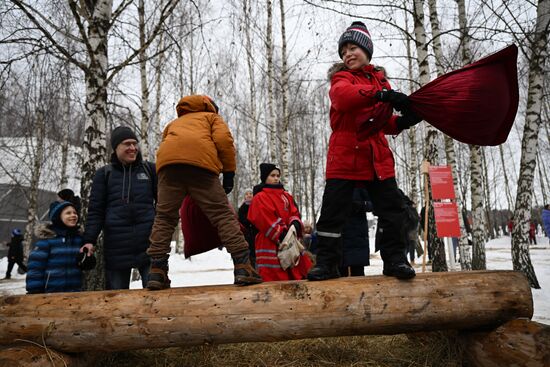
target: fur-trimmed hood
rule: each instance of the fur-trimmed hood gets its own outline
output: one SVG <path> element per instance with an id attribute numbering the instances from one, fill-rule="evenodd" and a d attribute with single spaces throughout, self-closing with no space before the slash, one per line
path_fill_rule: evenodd
<path id="1" fill-rule="evenodd" d="M 37 238 L 42 239 L 48 239 L 57 237 L 57 233 L 55 231 L 51 226 L 51 224 L 40 224 L 35 228 L 35 232 L 34 233 Z"/>
<path id="2" fill-rule="evenodd" d="M 349 70 L 345 65 L 343 62 L 336 62 L 338 63 L 334 63 L 328 70 L 327 73 L 327 77 L 329 81 L 331 80 L 334 75 L 338 72 L 345 70 Z M 378 66 L 373 66 L 375 72 L 384 72 L 386 75 L 385 68 Z"/>
<path id="3" fill-rule="evenodd" d="M 51 224 L 40 224 L 35 228 L 34 235 L 39 239 L 50 239 L 55 238 L 60 235 Z M 75 234 L 80 235 L 80 228 L 76 231 L 71 233 Z"/>

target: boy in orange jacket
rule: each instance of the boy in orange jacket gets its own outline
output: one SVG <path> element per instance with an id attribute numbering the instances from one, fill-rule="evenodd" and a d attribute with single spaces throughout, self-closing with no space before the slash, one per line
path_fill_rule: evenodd
<path id="1" fill-rule="evenodd" d="M 151 245 L 147 251 L 152 261 L 147 286 L 151 290 L 170 288 L 170 281 L 168 277 L 168 262 L 171 238 L 179 218 L 178 211 L 185 196 L 190 195 L 218 232 L 220 239 L 231 255 L 234 263 L 234 284 L 245 285 L 261 283 L 261 278 L 250 264 L 248 247 L 237 220 L 229 205 L 226 195 L 233 189 L 233 180 L 236 167 L 236 155 L 232 136 L 227 125 L 218 113 L 218 108 L 211 98 L 203 95 L 192 95 L 181 98 L 176 107 L 178 118 L 169 123 L 164 130 L 162 140 L 157 152 L 156 165 L 158 177 L 158 194 L 156 214 L 150 238 Z M 223 173 L 223 186 L 219 180 L 219 173 Z"/>

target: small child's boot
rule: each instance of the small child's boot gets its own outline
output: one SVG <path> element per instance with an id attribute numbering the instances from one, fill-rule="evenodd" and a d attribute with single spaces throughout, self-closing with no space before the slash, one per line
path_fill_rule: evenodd
<path id="1" fill-rule="evenodd" d="M 231 255 L 234 263 L 234 284 L 243 286 L 255 284 L 262 283 L 262 278 L 251 265 L 249 258 L 249 253 L 248 249 Z"/>
<path id="2" fill-rule="evenodd" d="M 159 290 L 171 288 L 170 287 L 171 280 L 168 277 L 168 258 L 164 258 L 162 259 L 152 259 L 147 284 L 147 289 L 152 290 Z"/>

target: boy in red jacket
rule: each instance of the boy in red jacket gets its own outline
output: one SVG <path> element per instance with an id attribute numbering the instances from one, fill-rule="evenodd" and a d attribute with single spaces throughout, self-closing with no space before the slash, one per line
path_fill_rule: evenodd
<path id="1" fill-rule="evenodd" d="M 320 218 L 317 224 L 318 246 L 316 265 L 310 270 L 307 277 L 312 281 L 331 279 L 340 276 L 338 269 L 342 261 L 342 229 L 351 211 L 353 190 L 358 180 L 364 182 L 373 203 L 374 214 L 378 216 L 378 229 L 381 242 L 381 255 L 384 262 L 383 274 L 403 279 L 415 277 L 415 271 L 407 261 L 406 252 L 407 248 L 405 231 L 406 207 L 395 180 L 394 159 L 384 134 L 395 134 L 418 123 L 420 119 L 408 110 L 409 102 L 406 95 L 392 90 L 383 70 L 370 64 L 373 51 L 373 44 L 366 26 L 360 22 L 354 22 L 340 37 L 337 50 L 344 63 L 333 66 L 329 72 L 331 83 L 329 95 L 331 100 L 330 121 L 332 130 L 327 159 L 326 182 Z M 402 116 L 392 115 L 389 103 L 396 110 L 403 112 Z M 361 130 L 361 140 L 357 137 Z"/>

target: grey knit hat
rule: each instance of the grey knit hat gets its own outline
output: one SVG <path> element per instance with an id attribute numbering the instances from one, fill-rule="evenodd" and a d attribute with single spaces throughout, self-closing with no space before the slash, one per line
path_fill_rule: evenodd
<path id="1" fill-rule="evenodd" d="M 373 45 L 370 34 L 365 24 L 359 21 L 356 21 L 351 24 L 341 36 L 338 43 L 338 52 L 341 59 L 342 57 L 342 49 L 345 44 L 350 43 L 355 44 L 361 48 L 367 55 L 372 60 L 373 49 Z"/>

